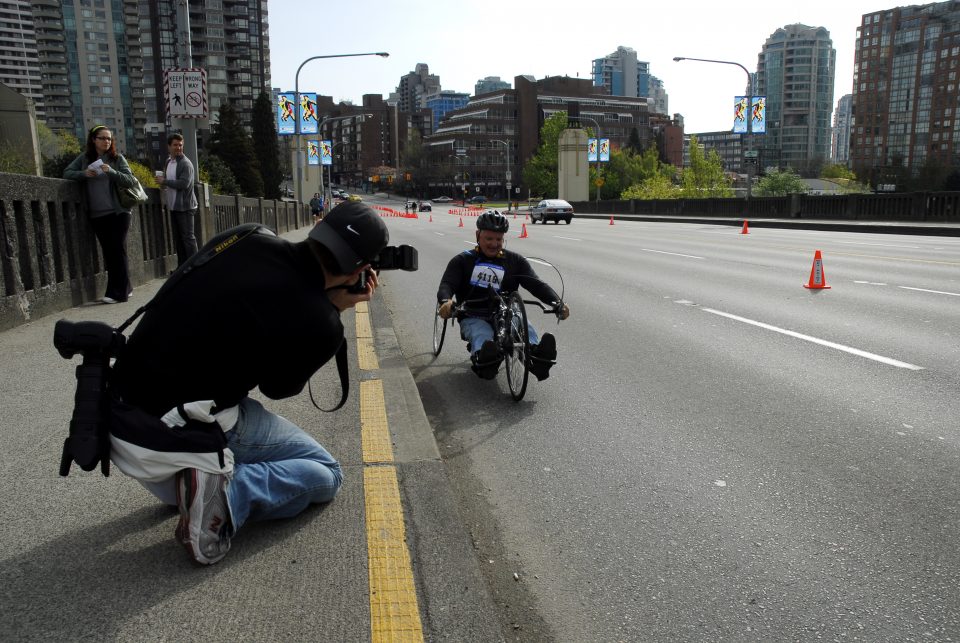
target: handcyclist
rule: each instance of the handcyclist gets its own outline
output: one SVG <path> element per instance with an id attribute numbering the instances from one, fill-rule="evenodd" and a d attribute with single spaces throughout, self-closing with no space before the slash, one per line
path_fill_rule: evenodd
<path id="1" fill-rule="evenodd" d="M 442 277 L 437 294 L 440 316 L 447 320 L 453 313 L 454 295 L 459 303 L 486 298 L 488 287 L 504 293 L 516 291 L 521 285 L 548 306 L 558 306 L 560 298 L 550 286 L 539 278 L 525 257 L 504 248 L 504 235 L 510 226 L 507 218 L 497 210 L 487 210 L 477 218 L 476 247 L 458 254 L 450 260 Z M 460 332 L 471 354 L 472 368 L 482 379 L 493 379 L 496 375 L 502 358 L 493 339 L 494 333 L 489 309 L 472 306 L 459 312 Z M 538 380 L 546 379 L 557 355 L 555 337 L 546 332 L 541 339 L 532 325 L 528 323 L 531 359 L 530 370 Z M 569 317 L 569 307 L 564 303 L 558 313 L 560 320 Z"/>

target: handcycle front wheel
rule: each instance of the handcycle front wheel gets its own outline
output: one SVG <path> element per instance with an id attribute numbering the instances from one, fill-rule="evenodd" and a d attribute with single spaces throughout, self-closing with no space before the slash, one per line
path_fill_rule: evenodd
<path id="1" fill-rule="evenodd" d="M 441 303 L 438 301 L 435 311 L 433 334 L 433 352 L 434 356 L 438 356 L 440 354 L 443 344 L 448 320 L 441 317 L 440 312 Z"/>
<path id="2" fill-rule="evenodd" d="M 507 303 L 509 323 L 507 330 L 509 344 L 504 351 L 504 359 L 508 385 L 512 396 L 515 401 L 520 401 L 523 397 L 528 383 L 530 358 L 529 351 L 529 330 L 525 306 L 523 301 L 518 292 L 514 292 L 509 295 Z"/>

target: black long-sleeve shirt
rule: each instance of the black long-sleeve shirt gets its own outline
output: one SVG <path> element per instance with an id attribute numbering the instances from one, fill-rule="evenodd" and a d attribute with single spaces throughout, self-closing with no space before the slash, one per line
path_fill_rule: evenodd
<path id="1" fill-rule="evenodd" d="M 459 303 L 474 299 L 481 299 L 487 296 L 487 288 L 491 286 L 496 290 L 505 293 L 517 291 L 521 286 L 543 302 L 549 305 L 561 299 L 554 289 L 540 279 L 526 258 L 519 254 L 508 250 L 502 250 L 496 258 L 487 258 L 476 248 L 458 254 L 451 259 L 441 279 L 437 295 L 438 301 L 442 302 L 455 296 Z M 469 314 L 474 314 L 472 306 Z"/>
<path id="2" fill-rule="evenodd" d="M 298 394 L 312 375 L 336 353 L 344 337 L 338 309 L 327 298 L 322 268 L 305 241 L 295 244 L 273 236 L 252 234 L 182 279 L 152 308 L 145 313 L 116 362 L 112 380 L 125 401 L 159 416 L 180 403 L 214 399 L 220 409 L 236 404 L 258 385 L 262 393 L 274 400 Z"/>

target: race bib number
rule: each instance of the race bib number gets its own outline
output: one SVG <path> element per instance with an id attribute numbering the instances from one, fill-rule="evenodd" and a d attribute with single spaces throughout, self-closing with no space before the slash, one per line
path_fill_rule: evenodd
<path id="1" fill-rule="evenodd" d="M 492 286 L 499 293 L 505 272 L 503 267 L 495 264 L 483 262 L 477 262 L 474 267 L 470 281 L 470 285 L 484 288 Z"/>

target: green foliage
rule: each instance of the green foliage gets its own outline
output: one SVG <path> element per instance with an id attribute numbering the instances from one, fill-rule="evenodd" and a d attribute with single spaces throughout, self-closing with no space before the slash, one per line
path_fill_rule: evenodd
<path id="1" fill-rule="evenodd" d="M 253 144 L 260 161 L 260 171 L 263 182 L 263 196 L 268 199 L 279 200 L 281 196 L 281 185 L 283 181 L 283 176 L 280 159 L 280 147 L 274 118 L 275 114 L 272 101 L 266 91 L 261 91 L 254 104 L 252 118 Z"/>
<path id="2" fill-rule="evenodd" d="M 633 185 L 621 193 L 620 199 L 643 199 L 647 200 L 660 199 L 675 199 L 680 198 L 680 188 L 674 184 L 670 177 L 665 174 L 658 174 L 644 179 L 641 183 Z"/>
<path id="3" fill-rule="evenodd" d="M 567 128 L 567 112 L 563 111 L 555 114 L 546 119 L 540 131 L 540 145 L 537 150 L 524 166 L 523 175 L 524 183 L 533 193 L 542 194 L 544 198 L 556 198 L 558 191 L 558 156 L 559 148 L 558 143 L 560 135 Z"/>
<path id="4" fill-rule="evenodd" d="M 24 151 L 18 148 L 11 142 L 7 140 L 0 142 L 0 172 L 19 174 L 35 174 L 36 170 L 35 164 Z"/>
<path id="5" fill-rule="evenodd" d="M 626 145 L 626 149 L 631 151 L 635 154 L 640 154 L 643 152 L 642 145 L 638 129 L 635 127 L 631 129 L 628 141 Z"/>
<path id="6" fill-rule="evenodd" d="M 784 196 L 794 193 L 806 193 L 809 189 L 800 176 L 790 169 L 780 171 L 774 171 L 769 173 L 758 181 L 754 194 L 758 196 Z"/>
<path id="7" fill-rule="evenodd" d="M 132 161 L 128 159 L 127 161 L 131 171 L 145 189 L 150 188 L 155 188 L 159 187 L 156 182 L 154 173 L 147 167 L 136 161 Z"/>
<path id="8" fill-rule="evenodd" d="M 44 122 L 38 122 L 37 127 L 43 175 L 49 177 L 61 178 L 65 169 L 83 150 L 83 146 L 73 133 L 66 130 L 53 131 Z"/>
<path id="9" fill-rule="evenodd" d="M 823 167 L 819 176 L 824 179 L 846 179 L 856 181 L 857 178 L 855 173 L 844 165 L 838 164 L 831 164 Z"/>
<path id="10" fill-rule="evenodd" d="M 261 197 L 264 193 L 264 185 L 260 170 L 260 163 L 251 138 L 245 129 L 236 111 L 228 101 L 221 105 L 219 112 L 219 122 L 213 126 L 209 148 L 210 154 L 217 156 L 228 166 L 239 187 L 239 192 L 248 197 Z M 225 183 L 220 186 L 226 189 Z"/>
<path id="11" fill-rule="evenodd" d="M 224 160 L 217 156 L 210 154 L 200 161 L 201 166 L 200 173 L 201 179 L 212 186 L 214 193 L 232 195 L 240 193 L 240 187 L 231 169 Z"/>
<path id="12" fill-rule="evenodd" d="M 690 147 L 690 165 L 681 171 L 681 197 L 690 199 L 720 197 L 732 197 L 734 193 L 731 187 L 732 180 L 724 173 L 721 160 L 716 150 L 712 150 L 705 156 L 699 146 L 695 136 L 691 136 Z"/>

